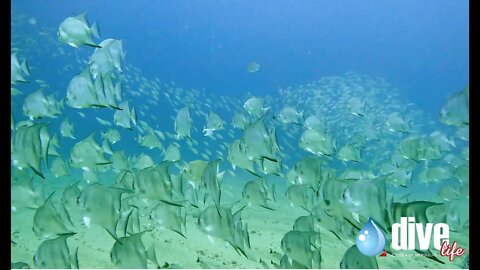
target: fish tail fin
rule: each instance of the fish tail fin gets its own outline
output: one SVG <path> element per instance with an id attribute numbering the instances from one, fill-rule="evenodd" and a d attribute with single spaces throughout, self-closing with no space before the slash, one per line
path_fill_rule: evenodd
<path id="1" fill-rule="evenodd" d="M 217 178 L 219 182 L 222 182 L 225 172 L 226 171 L 223 171 L 217 174 Z"/>
<path id="2" fill-rule="evenodd" d="M 277 198 L 276 191 L 276 185 L 274 182 L 272 185 L 271 191 L 272 189 L 271 193 L 272 191 L 272 198 L 275 203 L 276 201 L 276 196 Z"/>
<path id="3" fill-rule="evenodd" d="M 91 26 L 90 30 L 91 28 L 92 33 L 96 38 L 100 38 L 100 33 L 99 29 L 98 22 L 96 22 Z"/>
<path id="4" fill-rule="evenodd" d="M 130 112 L 130 119 L 132 123 L 136 126 L 137 124 L 137 115 L 135 109 L 136 108 L 132 108 Z"/>
<path id="5" fill-rule="evenodd" d="M 27 62 L 26 59 L 24 59 L 21 65 L 21 68 L 23 72 L 29 76 L 30 76 L 30 70 Z"/>

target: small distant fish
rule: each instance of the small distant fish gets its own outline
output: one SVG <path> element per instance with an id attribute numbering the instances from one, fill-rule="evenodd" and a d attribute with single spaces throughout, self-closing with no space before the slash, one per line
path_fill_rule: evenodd
<path id="1" fill-rule="evenodd" d="M 256 62 L 251 62 L 247 67 L 247 71 L 250 73 L 255 73 L 261 71 L 261 64 L 260 64 Z"/>
<path id="2" fill-rule="evenodd" d="M 37 22 L 36 18 L 32 17 L 28 20 L 28 23 L 32 25 L 36 25 L 37 23 Z"/>
<path id="3" fill-rule="evenodd" d="M 299 112 L 294 108 L 293 107 L 285 106 L 277 115 L 276 119 L 278 120 L 282 123 L 286 125 L 287 124 L 292 123 L 301 125 L 304 121 L 303 111 Z"/>
<path id="4" fill-rule="evenodd" d="M 210 112 L 207 116 L 203 130 L 204 136 L 208 136 L 212 137 L 214 131 L 221 130 L 224 128 L 224 122 L 217 114 Z"/>
<path id="5" fill-rule="evenodd" d="M 192 120 L 189 113 L 189 109 L 187 105 L 185 107 L 178 111 L 174 124 L 174 129 L 176 133 L 176 139 L 182 139 L 186 137 L 187 138 L 191 140 L 191 132 Z"/>
<path id="6" fill-rule="evenodd" d="M 265 107 L 264 104 L 264 99 L 255 97 L 253 97 L 249 99 L 243 104 L 243 107 L 249 114 L 258 118 L 262 117 L 269 109 L 271 107 Z"/>

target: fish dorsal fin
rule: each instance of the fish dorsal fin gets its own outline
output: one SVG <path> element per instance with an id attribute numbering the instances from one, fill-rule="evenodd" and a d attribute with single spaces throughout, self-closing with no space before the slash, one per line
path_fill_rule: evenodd
<path id="1" fill-rule="evenodd" d="M 78 255 L 78 251 L 79 247 L 78 246 L 75 250 L 74 254 L 71 254 L 71 264 L 74 269 L 81 269 L 79 268 Z"/>
<path id="2" fill-rule="evenodd" d="M 98 24 L 98 22 L 96 22 L 90 27 L 90 31 L 91 30 L 93 35 L 97 38 L 100 38 L 100 32 Z M 99 47 L 101 48 L 100 45 Z"/>
<path id="3" fill-rule="evenodd" d="M 244 208 L 245 210 L 246 206 L 245 205 L 243 206 L 234 213 L 233 214 L 233 219 L 235 224 L 241 220 L 241 214 Z M 230 206 L 230 212 L 231 210 L 233 206 L 234 205 Z M 238 203 L 238 202 L 239 201 L 235 202 Z"/>
<path id="4" fill-rule="evenodd" d="M 87 11 L 83 11 L 83 12 L 76 16 L 74 18 L 80 21 L 86 25 L 88 26 L 89 25 L 88 22 L 86 15 L 87 15 Z"/>

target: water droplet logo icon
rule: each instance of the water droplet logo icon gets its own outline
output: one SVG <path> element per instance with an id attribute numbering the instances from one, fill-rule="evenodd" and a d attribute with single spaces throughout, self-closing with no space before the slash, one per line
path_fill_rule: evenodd
<path id="1" fill-rule="evenodd" d="M 381 253 L 385 247 L 386 241 L 385 236 L 376 223 L 370 218 L 364 226 L 360 231 L 360 234 L 356 238 L 356 244 L 360 252 L 367 256 L 375 256 Z"/>

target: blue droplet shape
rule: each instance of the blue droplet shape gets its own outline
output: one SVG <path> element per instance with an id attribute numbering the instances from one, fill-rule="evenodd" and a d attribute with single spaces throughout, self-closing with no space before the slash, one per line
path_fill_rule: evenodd
<path id="1" fill-rule="evenodd" d="M 361 253 L 367 256 L 375 256 L 381 253 L 384 249 L 386 242 L 385 236 L 376 223 L 370 218 L 369 219 L 362 229 L 361 228 L 360 233 L 356 238 L 356 244 Z"/>

